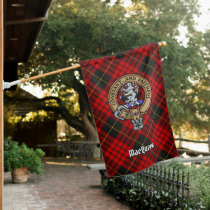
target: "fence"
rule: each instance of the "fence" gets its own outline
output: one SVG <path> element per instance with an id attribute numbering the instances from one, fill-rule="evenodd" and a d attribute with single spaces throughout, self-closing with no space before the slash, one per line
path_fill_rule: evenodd
<path id="1" fill-rule="evenodd" d="M 174 208 L 179 209 L 189 209 L 189 196 L 190 192 L 189 181 L 189 173 L 185 174 L 184 172 L 180 173 L 180 171 L 174 169 L 168 168 L 161 166 L 154 166 L 142 171 L 138 172 L 138 173 L 120 177 L 115 178 L 117 184 L 118 182 L 121 189 L 128 189 L 129 193 L 132 189 L 136 189 L 137 191 L 136 193 L 143 199 L 147 199 L 147 202 L 151 204 L 151 203 L 160 205 L 159 202 L 164 207 L 174 209 Z M 129 200 L 133 200 L 130 197 Z"/>
<path id="2" fill-rule="evenodd" d="M 210 135 L 208 136 L 208 140 L 201 140 L 197 141 L 199 140 L 194 140 L 186 139 L 182 138 L 182 133 L 181 135 L 180 133 L 179 138 L 175 138 L 175 141 L 179 141 L 179 147 L 182 148 L 182 142 L 186 142 L 197 143 L 203 143 L 208 145 L 208 149 L 210 153 Z"/>
<path id="3" fill-rule="evenodd" d="M 56 143 L 58 150 L 59 151 L 61 152 L 63 157 L 68 156 L 73 160 L 75 159 L 82 160 L 90 160 L 94 158 L 95 157 L 101 157 L 99 143 L 97 142 L 79 141 L 56 141 Z"/>

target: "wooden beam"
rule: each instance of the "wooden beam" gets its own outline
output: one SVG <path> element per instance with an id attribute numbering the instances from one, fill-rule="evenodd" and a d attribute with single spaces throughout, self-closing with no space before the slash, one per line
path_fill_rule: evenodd
<path id="1" fill-rule="evenodd" d="M 3 165 L 3 144 L 4 140 L 3 129 L 3 69 L 4 69 L 3 65 L 4 57 L 3 53 L 4 49 L 3 40 L 4 33 L 3 20 L 4 13 L 3 6 L 3 1 L 0 1 L 0 209 L 3 209 L 3 176 L 4 172 Z"/>
<path id="2" fill-rule="evenodd" d="M 42 22 L 48 19 L 46 18 L 48 17 L 38 17 L 34 18 L 26 19 L 14 20 L 6 21 L 6 26 L 9 25 L 24 24 L 38 22 Z"/>
<path id="3" fill-rule="evenodd" d="M 176 138 L 175 141 L 183 141 L 195 143 L 206 143 L 207 145 L 208 141 L 200 140 L 192 140 L 180 138 Z"/>
<path id="4" fill-rule="evenodd" d="M 183 148 L 179 148 L 177 149 L 179 154 L 185 153 L 185 151 L 187 155 L 194 156 L 202 155 L 205 156 L 209 156 L 210 154 L 210 152 L 204 152 L 192 150 Z"/>

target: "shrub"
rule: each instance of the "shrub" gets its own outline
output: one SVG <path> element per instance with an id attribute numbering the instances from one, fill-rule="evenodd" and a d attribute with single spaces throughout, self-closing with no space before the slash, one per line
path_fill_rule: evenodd
<path id="1" fill-rule="evenodd" d="M 24 143 L 18 146 L 18 142 L 14 141 L 11 140 L 11 137 L 9 137 L 5 139 L 4 146 L 4 171 L 7 172 L 13 172 L 15 169 L 23 167 L 28 167 L 29 171 L 32 173 L 42 174 L 43 172 L 43 165 L 42 160 L 41 158 L 46 154 L 40 149 L 33 150 L 32 148 L 28 148 Z"/>

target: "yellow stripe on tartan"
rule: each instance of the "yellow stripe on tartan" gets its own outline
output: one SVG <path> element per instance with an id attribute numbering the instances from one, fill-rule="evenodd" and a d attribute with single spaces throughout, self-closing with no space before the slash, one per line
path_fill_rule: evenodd
<path id="1" fill-rule="evenodd" d="M 129 139 L 133 141 L 137 144 L 142 145 L 140 146 L 144 146 L 143 143 L 137 141 L 136 143 L 136 139 L 133 138 L 129 136 L 124 133 L 123 133 L 117 129 L 113 127 L 112 129 L 119 132 L 119 134 L 123 135 Z M 95 116 L 96 119 L 110 127 L 111 127 L 111 126 L 101 119 Z M 116 173 L 120 175 L 122 175 L 109 165 L 107 165 L 107 167 Z M 151 153 L 152 152 L 154 156 L 161 158 L 163 160 L 165 159 L 160 156 L 157 156 L 156 153 L 154 153 L 151 149 Z M 125 175 L 127 173 L 126 171 Z"/>
<path id="2" fill-rule="evenodd" d="M 122 175 L 122 174 L 115 170 L 114 168 L 108 165 L 107 164 L 108 168 L 109 168 L 117 174 L 120 175 Z M 176 143 L 173 143 L 166 157 L 166 158 L 162 159 L 165 160 L 167 159 L 168 155 L 175 144 Z M 123 176 L 124 175 L 125 175 L 124 173 Z M 153 153 L 154 153 L 154 152 L 153 151 Z M 127 173 L 127 172 L 126 171 L 126 173 Z"/>
<path id="3" fill-rule="evenodd" d="M 129 53 L 125 53 L 125 55 L 126 55 L 134 60 L 135 60 L 140 63 L 145 65 L 146 67 L 147 65 L 152 68 L 154 68 L 152 66 L 145 63 L 141 61 L 133 56 L 128 54 Z"/>
<path id="4" fill-rule="evenodd" d="M 107 137 L 111 131 L 114 127 L 116 123 L 118 120 L 116 120 L 114 124 L 111 126 L 113 127 L 109 126 L 111 127 L 109 131 L 102 141 L 99 142 L 101 142 L 101 146 L 102 146 Z M 121 175 L 123 175 L 117 171 L 113 168 L 109 166 L 107 167 L 112 168 L 110 169 L 116 173 L 116 174 Z"/>
<path id="5" fill-rule="evenodd" d="M 87 71 L 89 73 L 93 76 L 97 78 L 97 79 L 101 79 L 99 80 L 105 83 L 105 84 L 111 87 L 112 84 L 107 83 L 107 82 L 100 77 L 98 77 L 98 76 L 94 74 L 86 68 L 84 67 L 83 66 L 83 70 Z M 138 60 L 132 56 L 129 57 L 132 57 L 139 62 L 144 64 L 145 66 L 146 64 Z M 162 75 L 158 72 L 155 70 L 153 71 L 158 74 L 158 75 L 162 77 Z M 143 73 L 145 74 L 145 70 Z M 153 66 L 148 65 L 151 67 Z M 119 75 L 115 74 L 116 75 L 118 76 Z M 138 71 L 137 73 L 139 73 Z"/>
<path id="6" fill-rule="evenodd" d="M 167 122 L 169 122 L 165 119 L 160 115 L 159 115 L 152 110 L 151 110 L 154 114 L 155 115 L 163 120 L 163 121 Z"/>
<path id="7" fill-rule="evenodd" d="M 151 57 L 145 70 L 143 76 L 144 76 L 148 68 L 150 61 L 151 63 L 152 58 L 157 51 L 158 50 L 158 46 L 155 51 L 154 49 L 154 51 Z M 159 76 L 161 76 L 160 74 Z M 152 68 L 153 68 L 153 67 L 152 66 Z"/>
<path id="8" fill-rule="evenodd" d="M 155 49 L 151 57 L 150 58 L 150 59 L 146 68 L 144 72 L 144 75 L 146 71 L 150 62 L 151 62 L 152 58 L 157 50 L 158 48 L 157 46 L 156 51 Z M 129 166 L 129 167 L 126 172 L 127 173 L 129 169 L 130 169 L 137 157 L 136 155 L 133 160 Z M 145 139 L 143 143 L 144 144 L 148 137 L 152 126 L 152 123 L 150 126 L 149 132 L 147 133 L 147 137 Z M 159 103 L 155 111 L 155 114 L 160 104 L 165 97 L 166 96 L 164 96 Z"/>
<path id="9" fill-rule="evenodd" d="M 104 82 L 105 84 L 106 82 L 106 86 L 107 85 L 111 87 L 111 84 L 107 83 L 104 79 L 103 81 L 100 76 L 99 78 L 98 76 L 94 74 L 90 71 L 85 68 L 82 69 L 86 71 L 89 73 L 93 76 L 97 78 L 98 79 L 100 79 L 100 81 Z"/>
<path id="10" fill-rule="evenodd" d="M 100 79 L 100 81 L 104 82 L 107 86 L 111 87 L 112 84 L 107 83 L 105 80 L 101 79 L 102 78 L 96 75 L 87 69 L 87 68 L 83 67 L 83 70 L 87 71 L 88 73 L 90 73 L 91 75 L 94 76 L 95 78 Z M 154 70 L 155 73 L 160 74 L 160 73 L 155 70 Z M 137 72 L 137 74 L 140 72 Z M 116 74 L 115 75 L 120 76 Z M 134 72 L 132 74 L 134 74 Z M 162 76 L 162 75 L 159 75 Z M 144 73 L 145 73 L 145 72 Z M 114 73 L 113 73 L 114 74 Z"/>
<path id="11" fill-rule="evenodd" d="M 98 80 L 96 85 L 95 83 L 95 87 L 94 87 L 89 95 L 90 96 L 93 92 L 99 83 L 102 79 L 104 75 L 107 71 L 111 65 L 114 60 L 115 56 L 114 58 L 114 55 L 111 61 L 106 69 L 103 73 L 103 74 L 99 80 Z"/>
<path id="12" fill-rule="evenodd" d="M 110 130 L 109 132 L 106 136 L 101 143 L 102 144 L 103 144 L 105 140 L 111 131 L 113 129 L 117 131 L 121 134 L 125 136 L 129 139 L 133 141 L 135 141 L 135 143 L 142 145 L 144 145 L 144 144 L 147 139 L 151 129 L 151 125 L 149 131 L 145 140 L 143 143 L 137 142 L 136 141 L 136 139 L 130 137 L 119 131 L 118 129 L 114 128 L 115 123 L 116 125 L 117 119 L 115 122 L 113 126 L 112 127 L 108 124 L 102 120 L 98 118 L 95 116 L 96 118 L 102 122 L 112 128 Z M 95 77 L 99 79 L 99 80 L 89 95 L 91 95 L 100 81 L 102 81 L 108 85 L 108 86 L 112 86 L 111 85 L 102 79 L 105 73 L 109 68 L 115 57 L 114 56 L 111 62 L 103 74 L 101 78 L 97 76 L 91 72 L 86 69 L 85 70 L 87 71 Z M 153 68 L 151 65 L 147 64 L 144 63 L 132 56 L 127 54 L 125 54 L 137 61 L 147 66 L 144 72 L 143 73 L 145 74 L 148 67 L 152 67 Z M 163 160 L 167 159 L 168 156 L 175 143 L 173 143 L 166 157 L 164 158 L 163 159 L 160 155 L 159 158 L 161 158 Z M 109 168 L 117 174 L 119 175 L 123 175 L 121 174 L 109 165 L 106 166 Z M 155 115 L 160 117 L 163 120 L 167 122 L 167 120 L 166 120 L 160 116 L 161 115 L 156 114 L 157 108 L 155 112 L 152 110 Z M 127 170 L 126 172 L 126 174 L 134 162 L 136 158 L 136 156 Z M 153 53 L 150 59 L 149 63 L 156 52 L 158 48 L 153 52 Z M 159 76 L 163 76 L 160 73 L 155 70 L 154 70 Z M 158 109 L 159 105 L 165 97 L 165 95 L 161 100 L 157 107 Z M 154 156 L 159 157 L 152 151 L 150 152 L 152 152 Z"/>
<path id="13" fill-rule="evenodd" d="M 113 127 L 112 129 L 118 132 L 118 133 L 123 135 L 129 139 L 142 146 L 144 146 L 144 143 L 143 143 L 136 141 L 137 140 L 129 136 L 117 129 Z M 99 119 L 96 115 L 95 117 L 96 119 L 110 127 L 112 126 L 110 125 L 104 121 L 100 118 Z M 157 153 L 154 153 L 151 149 L 151 152 L 155 155 L 153 156 L 159 157 L 155 154 Z M 165 159 L 161 157 L 160 157 L 163 161 Z"/>
<path id="14" fill-rule="evenodd" d="M 167 155 L 166 158 L 163 159 L 166 160 L 167 159 L 170 152 L 173 147 L 175 146 L 175 142 L 174 141 L 170 149 L 170 150 L 169 150 Z"/>
<path id="15" fill-rule="evenodd" d="M 146 136 L 144 143 L 143 141 L 143 145 L 147 139 L 149 134 L 152 127 L 152 125 L 151 123 L 149 130 L 147 134 L 147 138 Z M 126 174 L 134 162 L 137 157 L 138 156 L 135 156 L 132 162 L 126 172 Z M 156 112 L 158 107 L 159 107 L 159 105 L 165 97 L 166 96 L 162 97 L 162 98 L 157 107 L 155 112 Z M 161 157 L 162 161 L 163 160 L 165 159 Z M 157 155 L 156 157 L 158 157 Z M 151 149 L 151 151 L 152 151 L 152 150 Z M 154 153 L 153 152 L 153 154 L 154 154 Z"/>
<path id="16" fill-rule="evenodd" d="M 112 126 L 107 134 L 104 138 L 101 143 L 101 147 L 102 145 L 111 131 L 114 127 L 116 123 L 118 120 L 115 120 L 114 124 Z"/>
<path id="17" fill-rule="evenodd" d="M 144 72 L 143 71 L 144 75 L 146 71 L 148 67 L 148 66 L 152 68 L 154 67 L 150 65 L 143 62 L 139 60 L 133 56 L 128 54 L 124 54 L 131 58 L 142 64 L 145 64 L 143 65 L 147 66 Z M 155 70 L 154 71 L 160 76 L 162 76 L 160 73 Z M 152 57 L 155 53 L 156 51 L 157 53 L 157 51 L 158 47 L 156 50 L 155 49 L 153 54 Z"/>

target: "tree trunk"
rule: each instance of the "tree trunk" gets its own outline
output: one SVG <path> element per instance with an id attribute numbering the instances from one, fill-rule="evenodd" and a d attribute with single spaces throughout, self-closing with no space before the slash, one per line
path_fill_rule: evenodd
<path id="1" fill-rule="evenodd" d="M 95 142 L 99 141 L 98 139 L 98 135 L 96 127 L 91 123 L 88 117 L 87 111 L 86 113 L 85 111 L 82 115 L 82 120 L 86 129 L 87 133 L 87 140 L 90 141 L 95 141 Z"/>

